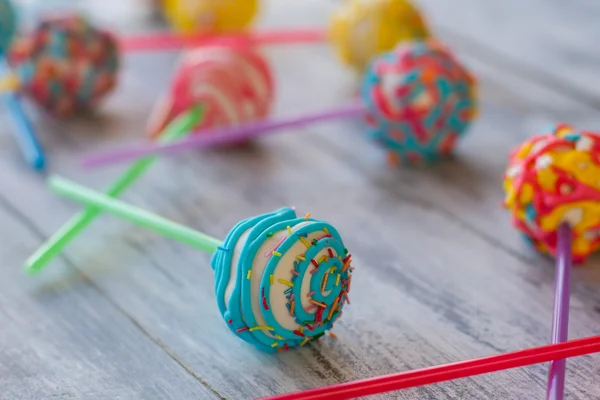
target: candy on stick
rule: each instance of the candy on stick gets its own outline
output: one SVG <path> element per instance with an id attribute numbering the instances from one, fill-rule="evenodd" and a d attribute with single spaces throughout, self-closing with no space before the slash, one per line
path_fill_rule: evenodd
<path id="1" fill-rule="evenodd" d="M 433 161 L 451 152 L 458 138 L 463 135 L 475 116 L 477 107 L 476 82 L 467 69 L 460 64 L 450 52 L 435 41 L 413 42 L 401 44 L 392 52 L 382 54 L 373 61 L 364 78 L 362 93 L 363 104 L 354 104 L 306 116 L 296 117 L 285 120 L 259 121 L 242 126 L 207 130 L 201 135 L 160 145 L 148 144 L 107 154 L 92 155 L 83 161 L 85 166 L 96 166 L 130 159 L 150 154 L 174 152 L 191 148 L 206 147 L 224 143 L 255 138 L 285 127 L 295 127 L 326 119 L 357 117 L 367 115 L 370 136 L 388 151 L 390 162 L 395 164 Z"/>
<path id="2" fill-rule="evenodd" d="M 87 205 L 108 212 L 213 254 L 211 264 L 215 274 L 215 288 L 219 309 L 230 330 L 240 338 L 264 351 L 282 351 L 302 346 L 321 337 L 341 315 L 345 304 L 349 302 L 348 293 L 353 270 L 351 256 L 346 249 L 337 230 L 328 223 L 310 218 L 310 212 L 299 218 L 293 208 L 283 208 L 271 213 L 245 219 L 234 226 L 223 242 L 219 240 L 58 177 L 49 179 L 49 185 L 55 192 Z"/>
<path id="3" fill-rule="evenodd" d="M 94 28 L 82 17 L 77 14 L 43 18 L 34 31 L 15 40 L 8 55 L 9 64 L 14 68 L 14 75 L 5 78 L 4 82 L 10 82 L 15 88 L 22 91 L 49 113 L 64 117 L 90 109 L 115 87 L 119 65 L 119 58 L 116 40 L 108 33 Z"/>
<path id="4" fill-rule="evenodd" d="M 36 273 L 40 270 L 62 251 L 63 248 L 100 214 L 100 209 L 93 207 L 88 207 L 83 211 L 75 215 L 67 222 L 42 245 L 26 262 L 25 266 L 27 271 L 31 273 Z M 186 135 L 202 118 L 202 109 L 199 105 L 181 114 L 172 122 L 168 125 L 157 140 L 166 142 Z M 123 193 L 126 189 L 141 177 L 156 160 L 156 157 L 147 157 L 137 161 L 133 164 L 111 185 L 107 191 L 107 196 L 116 197 Z"/>
<path id="5" fill-rule="evenodd" d="M 351 399 L 437 383 L 538 364 L 554 360 L 581 356 L 600 352 L 600 335 L 558 344 L 554 344 L 487 357 L 399 373 L 360 380 L 292 393 L 267 397 L 261 400 L 315 400 L 319 399 L 338 400 Z"/>
<path id="6" fill-rule="evenodd" d="M 330 32 L 331 40 L 341 59 L 346 63 L 361 71 L 366 67 L 373 57 L 383 52 L 391 50 L 400 42 L 414 40 L 423 40 L 430 37 L 429 31 L 419 11 L 408 0 L 350 0 L 343 3 L 340 8 L 336 10 L 331 21 Z"/>
<path id="7" fill-rule="evenodd" d="M 350 0 L 342 3 L 334 13 L 328 29 L 313 28 L 264 30 L 255 32 L 239 33 L 251 20 L 252 12 L 256 9 L 254 0 L 173 0 L 165 3 L 167 15 L 177 28 L 186 33 L 162 33 L 120 38 L 120 43 L 124 51 L 157 50 L 210 43 L 267 44 L 303 43 L 329 41 L 344 62 L 362 72 L 371 59 L 382 52 L 391 50 L 400 42 L 411 40 L 422 40 L 430 37 L 429 31 L 418 10 L 408 0 Z"/>
<path id="8" fill-rule="evenodd" d="M 561 123 L 547 133 L 527 140 L 512 152 L 504 178 L 504 188 L 506 192 L 505 206 L 511 211 L 514 226 L 541 252 L 556 256 L 555 301 L 552 340 L 553 344 L 567 340 L 568 327 L 569 295 L 571 261 L 582 262 L 600 246 L 600 135 L 592 132 L 578 130 Z M 562 399 L 564 391 L 565 361 L 560 360 L 552 364 L 549 373 L 547 399 Z"/>
<path id="9" fill-rule="evenodd" d="M 169 23 L 177 30 L 185 32 L 221 32 L 238 31 L 248 26 L 254 18 L 258 10 L 258 0 L 163 0 L 162 3 L 164 13 Z"/>
<path id="10" fill-rule="evenodd" d="M 16 128 L 15 135 L 20 148 L 27 162 L 36 170 L 42 170 L 45 165 L 45 156 L 37 138 L 36 133 L 23 108 L 19 96 L 11 91 L 13 84 L 11 80 L 6 81 L 7 87 L 4 91 L 3 96 L 8 107 Z M 15 11 L 9 0 L 0 0 L 0 74 L 5 75 L 10 73 L 5 58 L 5 54 L 12 42 L 16 30 L 17 20 Z"/>
<path id="11" fill-rule="evenodd" d="M 269 113 L 273 100 L 274 85 L 271 71 L 267 63 L 260 54 L 249 48 L 237 47 L 212 46 L 190 51 L 184 55 L 175 73 L 168 93 L 156 109 L 150 122 L 149 132 L 154 136 L 163 129 L 171 120 L 194 104 L 202 104 L 205 116 L 195 128 L 202 129 L 227 125 L 236 125 L 256 119 L 265 118 Z"/>

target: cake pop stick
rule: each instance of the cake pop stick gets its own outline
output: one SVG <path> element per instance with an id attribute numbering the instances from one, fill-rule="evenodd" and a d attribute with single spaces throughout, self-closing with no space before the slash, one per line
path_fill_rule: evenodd
<path id="1" fill-rule="evenodd" d="M 513 224 L 539 251 L 556 256 L 555 300 L 552 335 L 552 343 L 567 341 L 571 261 L 581 262 L 600 246 L 600 184 L 597 178 L 600 174 L 600 135 L 590 132 L 576 130 L 564 123 L 554 127 L 549 133 L 531 138 L 514 150 L 511 155 L 504 178 L 504 188 L 506 192 L 505 205 L 513 215 Z M 550 366 L 547 399 L 562 399 L 564 395 L 565 361 L 559 360 Z"/>
<path id="2" fill-rule="evenodd" d="M 114 88 L 119 65 L 119 57 L 116 41 L 109 33 L 96 29 L 79 15 L 64 15 L 56 17 L 43 18 L 32 33 L 18 38 L 14 42 L 7 56 L 14 73 L 5 77 L 0 87 L 14 85 L 48 113 L 63 117 L 70 116 L 76 113 L 87 111 L 93 107 Z"/>
<path id="3" fill-rule="evenodd" d="M 44 152 L 40 144 L 35 131 L 31 123 L 22 106 L 20 96 L 12 92 L 5 92 L 3 95 L 6 104 L 12 117 L 16 130 L 15 137 L 23 155 L 29 164 L 36 170 L 42 171 L 46 164 Z M 0 74 L 8 70 L 4 60 L 0 60 Z"/>
<path id="4" fill-rule="evenodd" d="M 600 335 L 563 343 L 548 345 L 487 357 L 388 375 L 339 384 L 287 394 L 266 397 L 261 400 L 315 400 L 319 399 L 338 400 L 349 399 L 394 391 L 464 378 L 537 364 L 555 360 L 581 356 L 600 352 Z"/>
<path id="5" fill-rule="evenodd" d="M 327 29 L 304 28 L 287 30 L 278 29 L 244 33 L 238 33 L 250 23 L 255 9 L 252 5 L 254 0 L 237 1 L 181 0 L 173 0 L 165 3 L 168 19 L 184 33 L 167 34 L 163 33 L 121 38 L 122 48 L 127 51 L 153 50 L 207 44 L 287 44 L 327 41 L 333 46 L 341 59 L 358 71 L 363 71 L 371 59 L 382 52 L 389 51 L 400 42 L 412 40 L 423 40 L 430 37 L 429 30 L 418 10 L 408 0 L 352 0 L 341 3 L 340 7 L 335 11 Z"/>
<path id="6" fill-rule="evenodd" d="M 101 210 L 94 207 L 88 207 L 83 211 L 75 215 L 45 242 L 25 263 L 25 267 L 28 272 L 33 274 L 38 272 L 61 252 L 63 248 L 100 214 Z M 123 193 L 126 189 L 141 177 L 156 160 L 156 157 L 147 157 L 137 161 L 126 170 L 119 179 L 112 184 L 107 191 L 107 195 L 113 197 L 117 197 Z M 202 118 L 202 112 L 201 107 L 197 106 L 182 114 L 168 126 L 158 140 L 166 142 L 183 136 L 188 133 L 193 126 Z"/>
<path id="7" fill-rule="evenodd" d="M 295 44 L 308 43 L 317 43 L 325 41 L 328 37 L 324 30 L 316 28 L 297 28 L 292 30 L 288 29 L 271 29 L 254 32 L 221 34 L 199 33 L 184 34 L 171 32 L 162 32 L 156 33 L 124 36 L 118 38 L 120 50 L 126 52 L 161 51 L 209 45 L 242 45 L 246 46 L 259 45 Z"/>
<path id="8" fill-rule="evenodd" d="M 45 156 L 37 138 L 36 133 L 25 112 L 22 106 L 20 98 L 13 92 L 15 85 L 15 81 L 10 79 L 4 82 L 4 88 L 0 82 L 0 92 L 3 92 L 3 96 L 6 104 L 13 119 L 15 127 L 15 136 L 23 155 L 29 164 L 36 170 L 42 170 L 45 165 Z M 16 15 L 13 7 L 9 0 L 0 0 L 0 74 L 7 75 L 10 70 L 6 64 L 5 55 L 6 52 L 12 42 L 16 28 Z"/>
<path id="9" fill-rule="evenodd" d="M 552 335 L 551 343 L 561 343 L 568 340 L 569 311 L 571 260 L 571 229 L 570 225 L 563 223 L 558 230 L 558 239 L 555 284 L 555 293 Z M 549 370 L 546 400 L 562 400 L 564 397 L 564 393 L 566 366 L 566 359 L 554 360 L 550 365 Z"/>
<path id="10" fill-rule="evenodd" d="M 380 55 L 373 61 L 364 78 L 362 92 L 362 105 L 353 104 L 337 109 L 289 119 L 253 122 L 244 126 L 199 132 L 197 136 L 162 145 L 144 145 L 115 153 L 93 155 L 86 158 L 83 164 L 89 167 L 121 161 L 147 154 L 178 151 L 190 148 L 206 147 L 232 140 L 249 139 L 286 127 L 292 127 L 335 118 L 367 115 L 370 136 L 388 150 L 389 161 L 394 164 L 433 161 L 451 152 L 457 140 L 466 130 L 475 116 L 477 105 L 475 81 L 471 74 L 460 64 L 450 52 L 435 41 L 402 43 L 394 51 Z"/>
<path id="11" fill-rule="evenodd" d="M 230 330 L 240 338 L 264 351 L 282 351 L 302 346 L 321 337 L 340 318 L 345 303 L 349 303 L 348 295 L 353 268 L 351 255 L 347 251 L 337 230 L 328 223 L 310 218 L 310 213 L 298 218 L 294 209 L 284 207 L 274 212 L 246 219 L 236 224 L 223 241 L 167 220 L 61 178 L 55 177 L 49 180 L 49 187 L 59 194 L 118 216 L 213 254 L 211 264 L 215 274 L 215 287 L 219 309 Z"/>

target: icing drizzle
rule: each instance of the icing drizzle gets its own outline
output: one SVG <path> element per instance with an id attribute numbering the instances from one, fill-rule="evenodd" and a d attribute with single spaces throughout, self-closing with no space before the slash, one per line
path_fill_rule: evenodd
<path id="1" fill-rule="evenodd" d="M 347 252 L 337 231 L 328 223 L 312 219 L 309 214 L 299 219 L 292 208 L 283 208 L 274 212 L 241 221 L 231 230 L 219 251 L 213 256 L 212 266 L 215 271 L 215 286 L 219 310 L 233 333 L 264 351 L 283 351 L 293 347 L 300 347 L 321 337 L 341 315 L 343 306 L 350 301 L 348 295 L 353 267 L 351 257 Z"/>

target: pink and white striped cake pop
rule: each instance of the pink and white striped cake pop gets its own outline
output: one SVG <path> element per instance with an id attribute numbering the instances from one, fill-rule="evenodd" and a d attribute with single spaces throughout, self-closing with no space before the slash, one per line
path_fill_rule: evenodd
<path id="1" fill-rule="evenodd" d="M 204 115 L 201 121 L 195 128 L 204 128 L 228 125 L 234 125 L 266 117 L 270 110 L 274 95 L 274 84 L 272 74 L 266 60 L 252 49 L 234 47 L 214 46 L 194 50 L 184 55 L 174 76 L 171 87 L 164 100 L 159 103 L 149 126 L 150 135 L 154 137 L 162 131 L 173 119 L 194 105 L 200 104 L 204 106 Z"/>

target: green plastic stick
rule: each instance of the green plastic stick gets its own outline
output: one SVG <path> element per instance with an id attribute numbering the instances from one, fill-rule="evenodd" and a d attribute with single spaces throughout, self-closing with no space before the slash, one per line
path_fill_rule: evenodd
<path id="1" fill-rule="evenodd" d="M 72 240 L 90 223 L 100 214 L 100 209 L 93 207 L 89 207 L 74 216 L 66 223 L 41 246 L 25 263 L 25 269 L 31 274 L 37 273 L 46 265 L 56 257 L 68 243 Z M 197 106 L 184 113 L 173 121 L 163 132 L 159 139 L 162 142 L 168 142 L 185 136 L 197 123 L 203 117 L 203 112 L 202 107 Z M 154 156 L 149 156 L 141 159 L 130 166 L 124 173 L 107 191 L 107 195 L 111 197 L 117 197 L 121 194 L 141 176 L 158 158 Z"/>
<path id="2" fill-rule="evenodd" d="M 154 214 L 101 193 L 87 188 L 69 180 L 55 175 L 48 180 L 49 187 L 55 192 L 66 197 L 89 206 L 93 206 L 105 212 L 108 212 L 124 219 L 155 231 L 165 236 L 190 245 L 196 248 L 213 254 L 221 244 L 222 241 Z"/>

